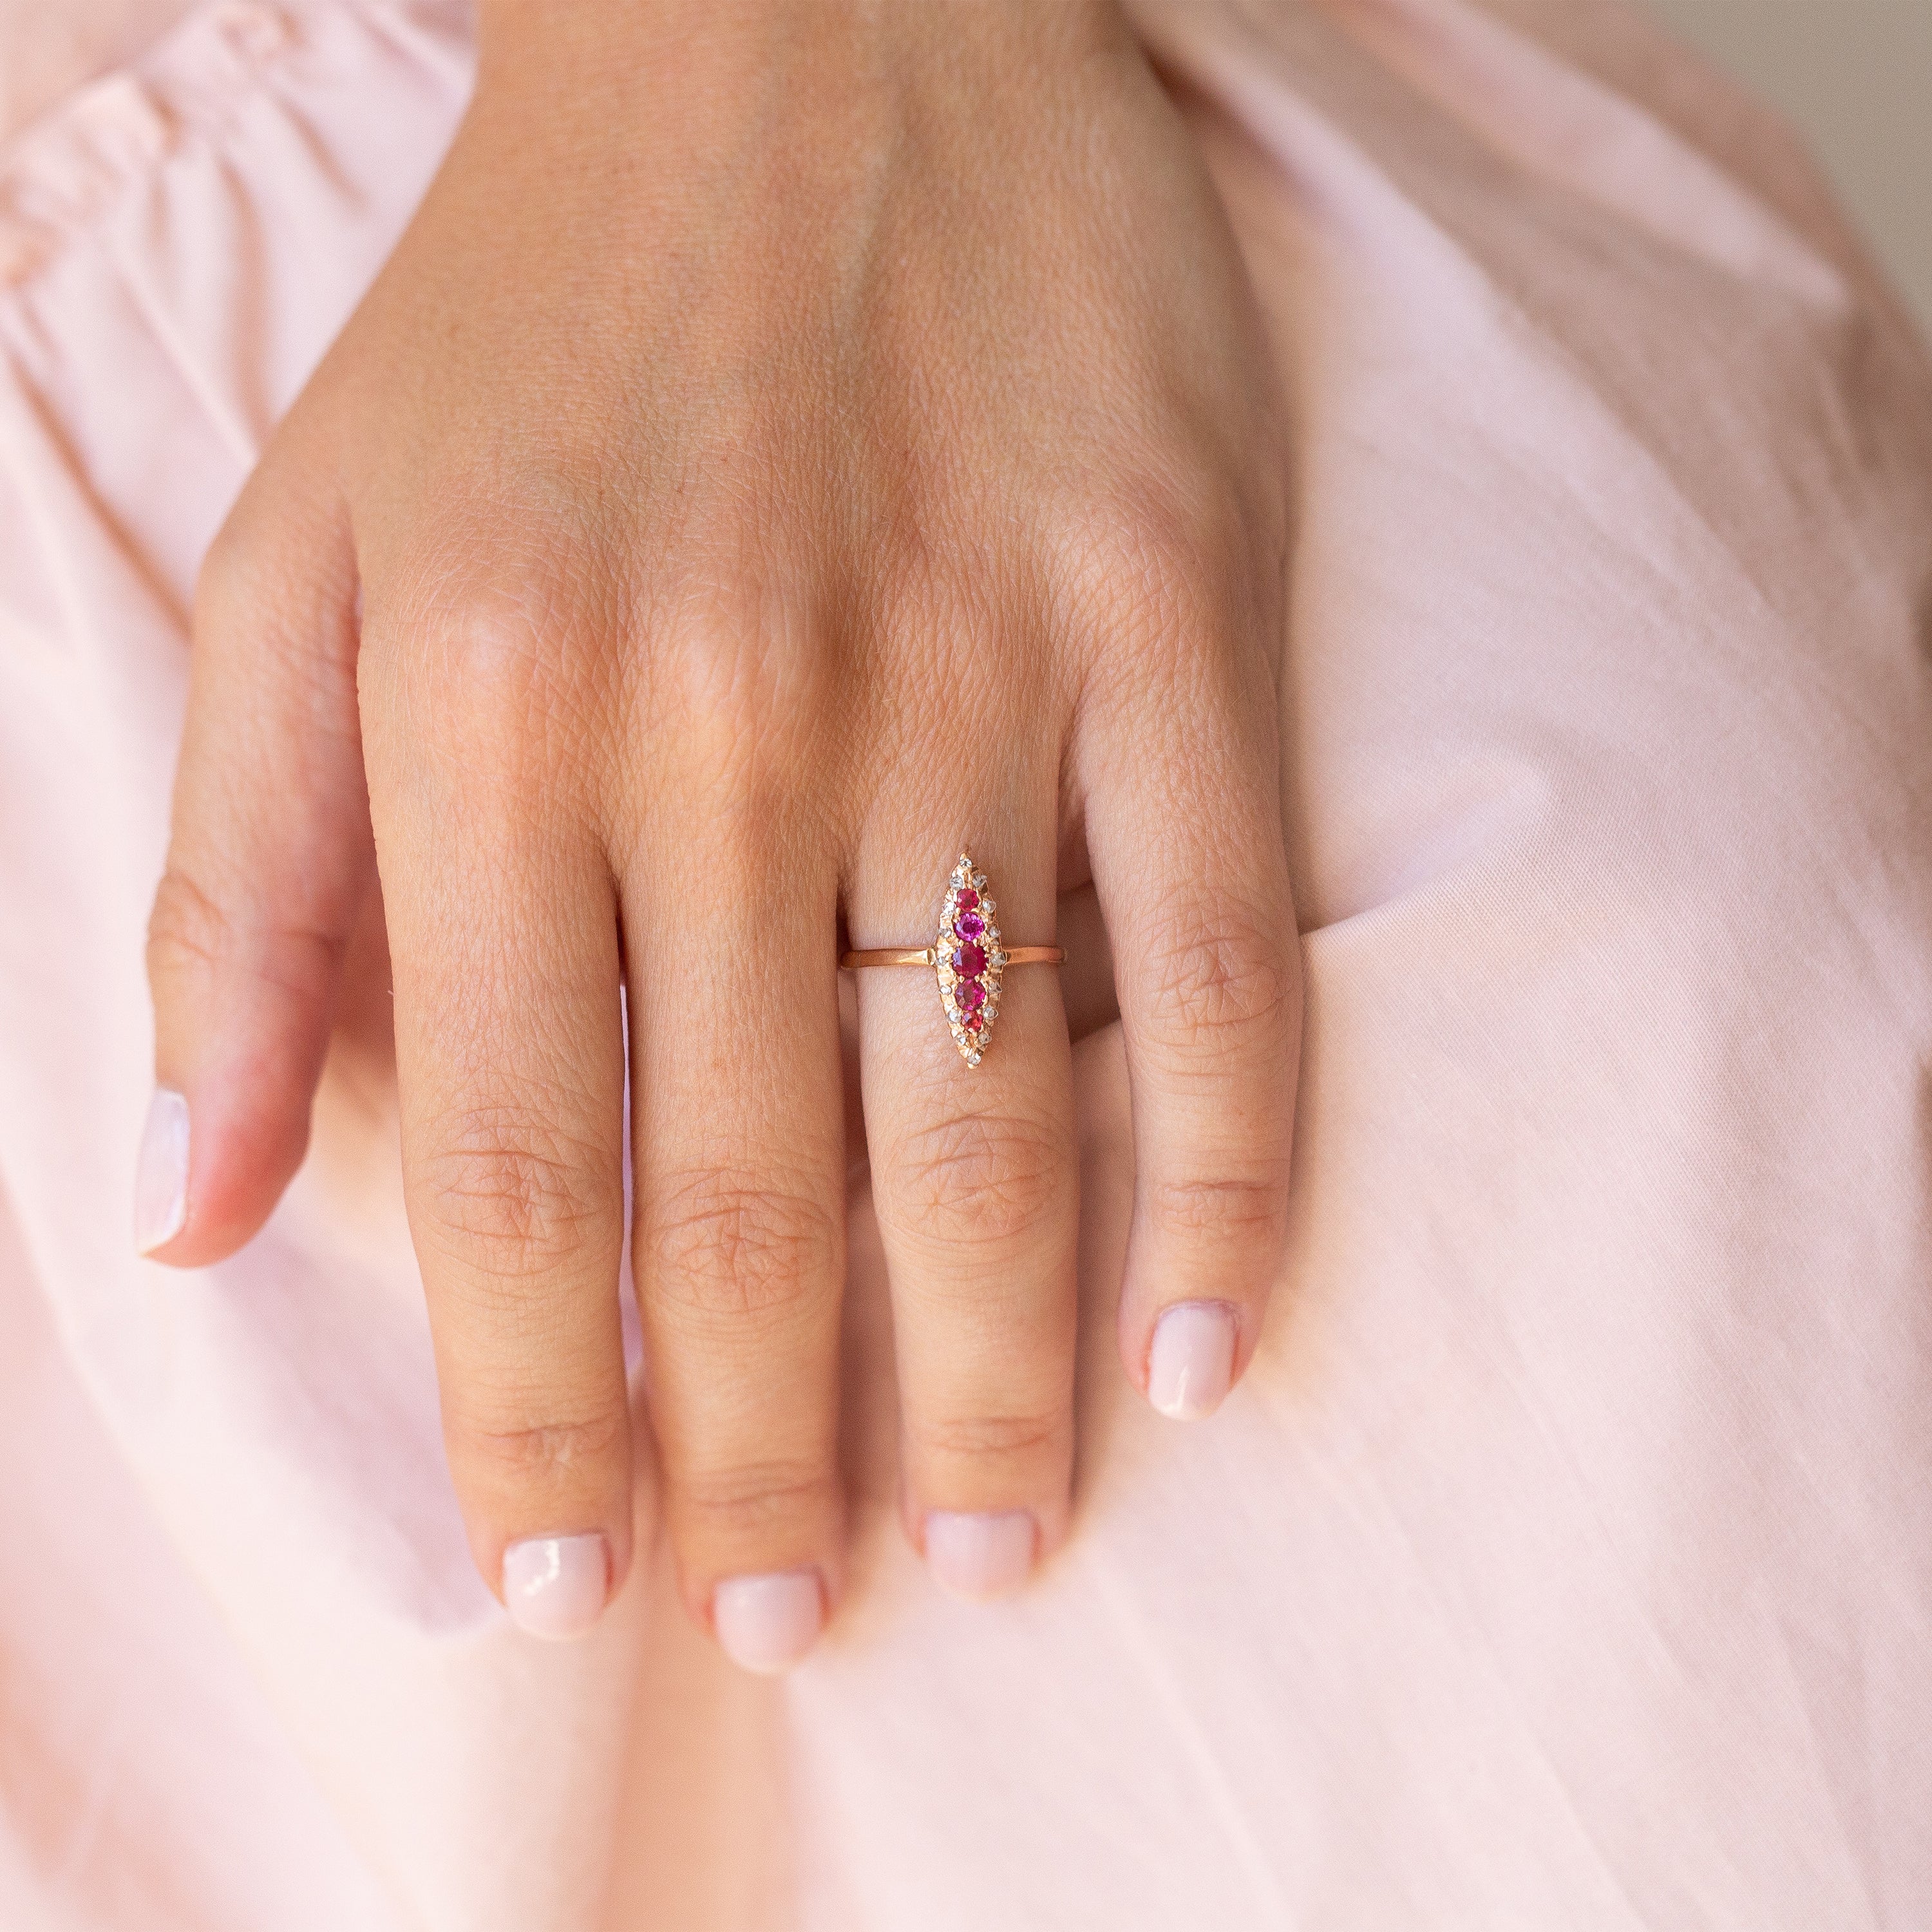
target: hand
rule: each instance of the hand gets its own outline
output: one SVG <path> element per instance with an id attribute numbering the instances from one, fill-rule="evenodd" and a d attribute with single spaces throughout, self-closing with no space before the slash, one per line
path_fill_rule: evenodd
<path id="1" fill-rule="evenodd" d="M 1138 1192 L 1119 1324 L 1127 1372 L 1172 1413 L 1209 1408 L 1250 1355 L 1282 1250 L 1300 994 L 1273 724 L 1286 513 L 1266 357 L 1226 224 L 1188 138 L 1118 16 L 1100 0 L 989 0 L 948 8 L 773 0 L 554 8 L 508 0 L 485 14 L 475 104 L 411 230 L 271 446 L 208 560 L 197 602 L 190 712 L 150 950 L 162 1095 L 144 1168 L 151 1252 L 190 1266 L 230 1253 L 256 1229 L 299 1162 L 345 943 L 379 871 L 392 948 L 406 1190 L 434 1330 L 451 1468 L 479 1567 L 529 1628 L 568 1634 L 592 1621 L 629 1564 L 632 1454 L 618 1306 L 627 988 L 638 1283 L 664 1509 L 689 1604 L 743 1662 L 776 1666 L 810 1642 L 839 1587 L 836 1374 L 846 1186 L 836 976 L 842 914 L 854 946 L 930 944 L 949 870 L 963 848 L 990 876 L 1008 943 L 1051 942 L 1058 896 L 1093 880 L 1112 939 L 1132 1084 Z M 1054 969 L 1014 969 L 983 1065 L 964 1064 L 926 972 L 866 972 L 858 989 L 863 1112 L 896 1308 L 907 1529 L 946 1581 L 984 1592 L 1013 1583 L 1065 1534 L 1071 1461 L 1076 1181 L 1067 1029 Z"/>

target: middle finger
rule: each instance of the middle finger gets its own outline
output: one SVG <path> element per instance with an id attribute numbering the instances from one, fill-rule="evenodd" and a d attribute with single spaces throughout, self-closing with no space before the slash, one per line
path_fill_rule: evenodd
<path id="1" fill-rule="evenodd" d="M 835 972 L 836 876 L 822 845 L 766 823 L 693 841 L 661 840 L 625 896 L 633 1030 L 632 1088 L 638 1209 L 634 1250 L 652 1418 L 662 1466 L 666 1515 L 691 1606 L 737 1662 L 756 1670 L 783 1670 L 810 1647 L 829 1611 L 837 1580 L 843 1511 L 836 1464 L 838 1342 L 844 1245 L 843 1127 Z"/>

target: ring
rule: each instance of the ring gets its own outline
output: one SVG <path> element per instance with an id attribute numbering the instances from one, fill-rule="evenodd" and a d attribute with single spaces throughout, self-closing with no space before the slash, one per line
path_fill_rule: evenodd
<path id="1" fill-rule="evenodd" d="M 979 1065 L 997 1016 L 1003 971 L 1010 965 L 1061 963 L 1066 956 L 1061 948 L 1050 946 L 1004 946 L 984 874 L 976 869 L 969 855 L 962 853 L 951 874 L 936 942 L 926 948 L 849 950 L 840 958 L 842 969 L 926 965 L 934 969 L 941 1002 L 955 1042 L 969 1066 Z"/>

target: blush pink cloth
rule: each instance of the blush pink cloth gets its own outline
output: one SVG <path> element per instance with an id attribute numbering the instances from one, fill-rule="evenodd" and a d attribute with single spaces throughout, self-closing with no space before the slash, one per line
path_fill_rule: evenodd
<path id="1" fill-rule="evenodd" d="M 189 11 L 194 0 L 0 0 L 0 137 L 48 109 L 79 84 L 134 58 L 166 27 Z"/>
<path id="2" fill-rule="evenodd" d="M 1211 1422 L 1166 1423 L 1126 1388 L 1110 1320 L 1131 1168 L 1123 1057 L 1112 1028 L 1082 1043 L 1087 1333 L 1077 1534 L 1034 1588 L 990 1607 L 956 1601 L 924 1575 L 892 1521 L 892 1408 L 878 1248 L 862 1172 L 855 1181 L 849 1426 L 856 1540 L 850 1598 L 815 1655 L 782 1682 L 738 1672 L 688 1626 L 655 1562 L 582 1646 L 525 1640 L 475 1580 L 446 1480 L 422 1310 L 398 1201 L 380 976 L 349 1004 L 304 1172 L 266 1233 L 232 1263 L 184 1278 L 135 1260 L 127 1222 L 151 1051 L 141 928 L 162 854 L 196 563 L 272 426 L 383 259 L 452 134 L 472 73 L 467 20 L 450 0 L 220 1 L 0 151 L 0 1916 L 7 1932 L 1162 1931 L 1894 1932 L 1932 1919 L 1932 381 L 1910 334 L 1780 130 L 1634 19 L 1592 0 L 1144 0 L 1144 34 L 1208 154 L 1251 261 L 1293 411 L 1295 550 L 1282 724 L 1311 999 L 1292 1256 L 1252 1372 Z"/>

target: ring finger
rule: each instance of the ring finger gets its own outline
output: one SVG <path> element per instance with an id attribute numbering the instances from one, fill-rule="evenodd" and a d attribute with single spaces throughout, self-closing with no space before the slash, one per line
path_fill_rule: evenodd
<path id="1" fill-rule="evenodd" d="M 903 1428 L 903 1498 L 909 1532 L 940 1582 L 962 1594 L 988 1597 L 1016 1586 L 1065 1532 L 1071 1476 L 1078 1206 L 1070 1053 L 1056 971 L 1043 964 L 1000 967 L 995 944 L 1050 944 L 1055 896 L 1055 791 L 1047 782 L 1032 812 L 998 818 L 969 866 L 925 827 L 884 826 L 862 851 L 850 920 L 856 947 L 932 946 L 942 928 L 948 970 L 916 967 L 859 973 L 861 1070 L 874 1196 L 891 1281 Z"/>

